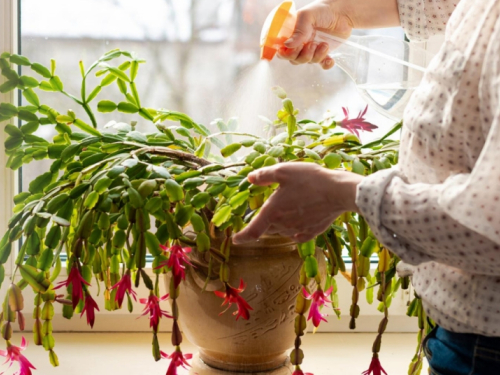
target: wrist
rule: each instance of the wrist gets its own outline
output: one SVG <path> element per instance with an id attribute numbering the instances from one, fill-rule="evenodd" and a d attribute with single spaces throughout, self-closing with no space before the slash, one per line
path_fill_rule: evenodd
<path id="1" fill-rule="evenodd" d="M 400 26 L 399 10 L 397 0 L 374 0 L 370 1 L 358 0 L 330 0 L 329 2 L 332 10 L 337 13 L 343 15 L 350 21 L 352 28 L 357 29 L 383 28 Z"/>
<path id="2" fill-rule="evenodd" d="M 354 212 L 359 213 L 359 209 L 356 203 L 357 189 L 358 185 L 364 180 L 364 176 L 351 172 L 341 171 L 327 171 L 330 175 L 330 192 L 328 195 L 330 201 L 329 203 L 339 207 L 344 212 Z"/>

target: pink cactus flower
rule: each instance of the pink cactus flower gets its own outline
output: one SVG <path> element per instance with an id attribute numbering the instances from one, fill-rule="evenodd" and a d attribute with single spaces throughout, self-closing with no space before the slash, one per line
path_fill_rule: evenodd
<path id="1" fill-rule="evenodd" d="M 118 303 L 119 307 L 121 307 L 126 293 L 128 293 L 137 301 L 136 297 L 136 293 L 132 288 L 131 278 L 130 271 L 127 271 L 123 276 L 120 281 L 111 287 L 112 290 L 117 289 L 116 296 L 115 294 L 115 299 Z"/>
<path id="2" fill-rule="evenodd" d="M 17 372 L 12 375 L 32 375 L 31 369 L 36 369 L 29 361 L 26 357 L 20 353 L 25 350 L 27 346 L 27 342 L 23 336 L 20 347 L 13 345 L 7 340 L 7 350 L 0 350 L 0 355 L 6 358 L 5 363 L 9 362 L 9 368 L 15 362 L 19 363 L 20 368 L 18 372 Z"/>
<path id="3" fill-rule="evenodd" d="M 311 373 L 304 373 L 297 365 L 297 367 L 293 373 L 292 375 L 314 375 Z"/>
<path id="4" fill-rule="evenodd" d="M 378 375 L 382 375 L 382 373 L 386 375 L 387 375 L 387 373 L 382 367 L 379 359 L 377 354 L 374 354 L 369 369 L 363 372 L 362 375 L 371 375 L 369 374 Z"/>
<path id="5" fill-rule="evenodd" d="M 93 329 L 93 327 L 95 320 L 95 310 L 99 311 L 99 308 L 97 304 L 93 299 L 90 294 L 87 293 L 86 295 L 84 308 L 82 309 L 81 316 L 86 312 L 87 322 Z"/>
<path id="6" fill-rule="evenodd" d="M 185 270 L 187 265 L 192 265 L 187 255 L 193 250 L 188 247 L 184 247 L 184 248 L 179 245 L 174 245 L 169 248 L 169 247 L 162 245 L 159 246 L 169 254 L 169 259 L 161 263 L 156 269 L 161 268 L 167 266 L 172 272 L 175 288 L 178 287 L 182 280 L 185 280 Z"/>
<path id="7" fill-rule="evenodd" d="M 311 296 L 304 287 L 303 290 L 303 294 L 305 298 L 312 301 L 312 303 L 309 311 L 308 320 L 312 319 L 314 327 L 318 327 L 321 321 L 328 322 L 325 318 L 326 314 L 321 314 L 320 309 L 326 302 L 331 303 L 331 301 L 326 297 L 332 292 L 333 288 L 328 289 L 325 294 L 322 289 L 317 289 Z"/>
<path id="8" fill-rule="evenodd" d="M 74 310 L 80 301 L 84 300 L 83 285 L 91 286 L 81 275 L 76 264 L 74 264 L 66 281 L 61 281 L 63 282 L 58 283 L 54 290 L 58 289 L 64 286 L 68 287 L 71 283 L 72 287 L 72 303 Z"/>
<path id="9" fill-rule="evenodd" d="M 214 292 L 217 296 L 224 299 L 222 306 L 228 305 L 227 309 L 220 313 L 219 316 L 229 309 L 233 303 L 237 304 L 238 310 L 233 313 L 233 315 L 236 315 L 236 321 L 241 317 L 246 320 L 250 318 L 249 310 L 253 310 L 252 308 L 244 298 L 239 295 L 242 291 L 243 292 L 246 286 L 243 280 L 241 278 L 239 288 L 235 289 L 226 283 L 226 292 L 216 291 Z"/>
<path id="10" fill-rule="evenodd" d="M 367 111 L 368 107 L 367 105 L 364 110 L 359 113 L 357 117 L 353 119 L 349 119 L 349 111 L 346 107 L 342 107 L 345 117 L 338 125 L 359 137 L 358 130 L 361 130 L 370 132 L 374 129 L 377 129 L 377 126 L 365 120 L 364 117 Z"/>
<path id="11" fill-rule="evenodd" d="M 185 354 L 184 356 L 180 349 L 176 349 L 173 353 L 169 355 L 161 351 L 161 357 L 167 359 L 171 359 L 169 366 L 167 370 L 166 375 L 177 375 L 177 369 L 180 367 L 187 369 L 187 367 L 190 367 L 189 363 L 186 361 L 192 358 L 192 354 Z"/>
<path id="12" fill-rule="evenodd" d="M 146 305 L 141 316 L 145 316 L 145 315 L 149 314 L 150 323 L 150 327 L 154 328 L 154 332 L 158 332 L 159 323 L 162 316 L 169 318 L 173 317 L 167 312 L 161 309 L 159 303 L 169 298 L 169 293 L 159 299 L 152 291 L 148 298 L 143 298 L 139 300 L 141 304 L 145 304 Z"/>

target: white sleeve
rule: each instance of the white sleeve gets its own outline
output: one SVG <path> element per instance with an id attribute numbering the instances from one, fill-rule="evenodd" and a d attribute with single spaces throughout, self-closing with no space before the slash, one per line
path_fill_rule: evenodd
<path id="1" fill-rule="evenodd" d="M 427 261 L 436 261 L 477 274 L 500 276 L 500 21 L 497 22 L 491 33 L 484 60 L 479 85 L 481 124 L 485 135 L 485 141 L 478 158 L 470 173 L 455 174 L 438 184 L 414 183 L 410 185 L 398 168 L 381 171 L 369 176 L 359 185 L 356 203 L 378 239 L 407 263 L 415 265 Z"/>
<path id="2" fill-rule="evenodd" d="M 434 35 L 444 33 L 446 25 L 459 0 L 397 0 L 401 24 L 407 35 L 410 40 L 419 41 L 425 40 Z"/>
<path id="3" fill-rule="evenodd" d="M 466 270 L 471 273 L 491 275 L 500 275 L 500 237 L 490 239 L 486 233 L 478 230 L 479 225 L 485 221 L 479 208 L 483 204 L 477 200 L 471 203 L 475 208 L 473 218 L 463 221 L 463 213 L 449 211 L 448 206 L 460 207 L 448 190 L 463 187 L 463 183 L 457 178 L 449 178 L 442 184 L 426 184 L 422 183 L 410 184 L 405 182 L 398 170 L 394 168 L 376 173 L 366 178 L 358 187 L 357 204 L 378 240 L 401 258 L 404 262 L 414 265 L 429 261 L 435 261 Z M 497 228 L 500 228 L 500 202 L 496 205 L 497 211 Z"/>
<path id="4" fill-rule="evenodd" d="M 418 183 L 410 184 L 397 168 L 381 171 L 367 177 L 359 186 L 356 201 L 376 237 L 404 261 L 414 265 L 428 261 L 435 261 L 459 268 L 471 273 L 487 275 L 500 276 L 500 21 L 492 29 L 484 60 L 479 85 L 481 124 L 486 138 L 478 158 L 470 173 L 452 175 L 441 183 L 434 184 Z"/>

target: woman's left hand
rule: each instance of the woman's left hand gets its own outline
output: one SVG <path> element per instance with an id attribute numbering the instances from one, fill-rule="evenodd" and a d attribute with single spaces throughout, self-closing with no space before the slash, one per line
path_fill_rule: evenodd
<path id="1" fill-rule="evenodd" d="M 233 243 L 238 244 L 257 240 L 263 233 L 276 234 L 288 237 L 299 243 L 306 242 L 325 231 L 340 214 L 347 211 L 357 212 L 358 208 L 355 203 L 356 189 L 363 177 L 351 172 L 329 170 L 312 163 L 283 163 L 253 172 L 248 175 L 248 180 L 255 185 L 264 186 L 279 182 L 279 187 L 264 204 L 258 215 L 241 231 L 233 236 Z"/>

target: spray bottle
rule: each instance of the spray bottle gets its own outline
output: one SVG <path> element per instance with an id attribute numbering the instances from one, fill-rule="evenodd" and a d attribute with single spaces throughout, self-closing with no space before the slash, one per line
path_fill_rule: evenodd
<path id="1" fill-rule="evenodd" d="M 309 42 L 326 43 L 330 46 L 330 55 L 338 66 L 352 79 L 363 98 L 379 112 L 397 122 L 402 118 L 404 109 L 414 90 L 419 84 L 421 80 L 432 55 L 425 50 L 408 42 L 391 37 L 371 35 L 363 36 L 355 36 L 345 39 L 317 30 Z M 294 2 L 287 0 L 278 5 L 268 16 L 262 29 L 261 38 L 261 58 L 271 61 L 283 44 L 293 33 L 297 19 L 297 15 Z"/>

